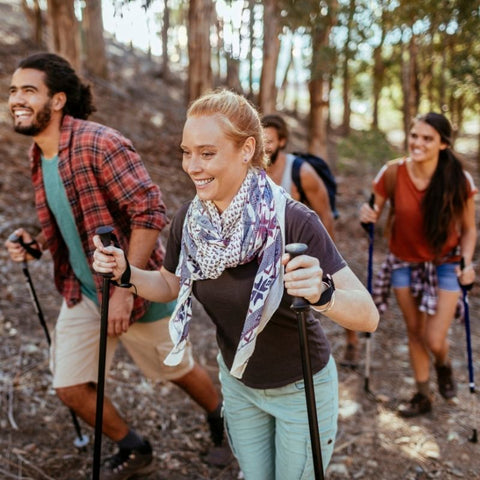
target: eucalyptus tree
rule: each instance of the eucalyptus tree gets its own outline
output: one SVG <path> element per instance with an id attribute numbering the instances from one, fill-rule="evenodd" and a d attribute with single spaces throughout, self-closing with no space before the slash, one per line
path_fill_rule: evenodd
<path id="1" fill-rule="evenodd" d="M 309 62 L 308 67 L 310 75 L 308 86 L 310 101 L 308 151 L 317 155 L 326 156 L 327 151 L 327 130 L 329 102 L 330 79 L 335 67 L 335 61 L 334 50 L 331 44 L 330 33 L 337 20 L 338 0 L 280 0 L 282 11 L 283 24 L 293 32 L 297 31 L 306 34 L 309 39 L 308 54 Z"/>
<path id="2" fill-rule="evenodd" d="M 68 59 L 75 69 L 79 69 L 81 65 L 80 46 L 80 36 L 79 23 L 75 14 L 75 0 L 47 0 L 47 11 L 48 27 L 50 34 L 48 37 L 48 49 Z"/>
<path id="3" fill-rule="evenodd" d="M 102 4 L 101 0 L 84 0 L 84 6 L 82 10 L 82 20 L 81 24 L 82 30 L 82 43 L 84 54 L 84 67 L 88 73 L 95 75 L 104 79 L 108 79 L 108 63 L 106 53 L 102 15 Z"/>

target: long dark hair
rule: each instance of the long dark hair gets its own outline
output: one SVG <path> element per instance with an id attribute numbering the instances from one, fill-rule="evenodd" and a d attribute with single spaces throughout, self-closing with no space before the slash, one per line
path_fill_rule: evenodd
<path id="1" fill-rule="evenodd" d="M 424 231 L 428 242 L 436 256 L 440 255 L 442 249 L 448 237 L 452 224 L 462 216 L 468 196 L 467 180 L 464 173 L 462 163 L 456 154 L 452 151 L 451 144 L 452 128 L 450 123 L 444 115 L 432 111 L 424 115 L 417 117 L 414 122 L 419 121 L 427 124 L 434 128 L 440 135 L 442 141 L 448 145 L 446 149 L 440 150 L 437 167 L 427 188 L 422 204 L 422 208 L 424 216 Z"/>
<path id="2" fill-rule="evenodd" d="M 59 92 L 64 92 L 67 98 L 66 104 L 63 109 L 63 113 L 70 115 L 76 118 L 85 119 L 96 110 L 93 101 L 91 89 L 89 85 L 83 84 L 78 76 L 67 60 L 55 54 L 43 52 L 29 56 L 18 63 L 18 68 L 24 69 L 28 68 L 38 70 L 44 72 L 45 76 L 45 83 L 51 96 Z"/>

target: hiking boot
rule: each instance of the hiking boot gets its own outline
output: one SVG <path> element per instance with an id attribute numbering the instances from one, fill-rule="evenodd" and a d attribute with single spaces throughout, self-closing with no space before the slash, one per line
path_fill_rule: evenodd
<path id="1" fill-rule="evenodd" d="M 438 388 L 441 395 L 446 399 L 451 399 L 456 396 L 457 391 L 455 382 L 453 378 L 453 374 L 452 369 L 450 365 L 445 365 L 441 366 L 435 365 L 437 376 Z"/>
<path id="2" fill-rule="evenodd" d="M 207 422 L 209 426 L 210 436 L 213 443 L 213 447 L 211 447 L 205 456 L 206 463 L 213 466 L 223 467 L 229 464 L 233 457 L 230 447 L 225 438 L 225 429 L 224 420 L 221 414 L 221 405 L 213 412 L 212 412 L 207 415 Z"/>
<path id="3" fill-rule="evenodd" d="M 207 420 L 209 427 L 211 440 L 215 446 L 221 446 L 224 438 L 224 421 L 221 415 L 221 408 L 217 408 L 215 411 L 207 415 Z"/>
<path id="4" fill-rule="evenodd" d="M 210 448 L 204 458 L 206 463 L 212 466 L 220 467 L 224 467 L 228 465 L 233 459 L 233 455 L 229 445 L 227 441 L 225 441 L 219 446 L 214 446 Z"/>
<path id="5" fill-rule="evenodd" d="M 121 449 L 114 455 L 106 459 L 102 466 L 100 474 L 100 480 L 127 480 L 135 478 L 139 476 L 148 475 L 155 471 L 155 467 L 153 462 L 152 449 L 149 442 L 146 440 L 143 446 L 133 449 Z"/>
<path id="6" fill-rule="evenodd" d="M 354 344 L 348 343 L 345 348 L 344 357 L 340 362 L 341 366 L 350 368 L 354 369 L 358 366 L 359 356 L 358 350 L 358 346 Z"/>
<path id="7" fill-rule="evenodd" d="M 409 418 L 424 414 L 431 412 L 432 408 L 432 404 L 430 399 L 426 396 L 418 392 L 417 392 L 407 404 L 400 405 L 398 412 L 400 416 L 405 418 Z"/>

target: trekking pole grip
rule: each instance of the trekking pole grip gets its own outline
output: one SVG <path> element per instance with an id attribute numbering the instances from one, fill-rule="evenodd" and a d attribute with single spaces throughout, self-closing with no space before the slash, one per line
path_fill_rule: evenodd
<path id="1" fill-rule="evenodd" d="M 464 291 L 468 291 L 472 289 L 473 287 L 473 283 L 465 285 L 460 284 L 461 289 Z M 463 271 L 465 267 L 465 260 L 463 256 L 462 255 L 460 262 L 460 269 Z"/>
<path id="2" fill-rule="evenodd" d="M 372 208 L 373 209 L 375 205 L 375 194 L 372 192 L 369 199 L 368 203 L 371 209 Z M 370 223 L 361 222 L 361 225 L 367 233 L 370 233 L 370 229 L 372 224 Z"/>
<path id="3" fill-rule="evenodd" d="M 101 226 L 96 229 L 96 233 L 100 238 L 104 247 L 111 245 L 113 236 L 113 231 L 114 231 L 113 227 L 109 226 Z M 112 278 L 114 274 L 110 273 L 101 273 L 101 275 L 105 277 Z"/>
<path id="4" fill-rule="evenodd" d="M 302 243 L 292 243 L 287 245 L 286 245 L 285 249 L 286 253 L 290 254 L 291 259 L 301 255 L 305 254 L 308 248 L 306 244 Z M 306 311 L 310 309 L 310 305 L 307 300 L 302 297 L 293 297 L 293 301 L 291 307 L 295 311 Z"/>
<path id="5" fill-rule="evenodd" d="M 315 480 L 324 480 L 320 437 L 316 406 L 315 393 L 310 355 L 305 314 L 310 309 L 310 305 L 307 300 L 301 297 L 293 297 L 291 309 L 295 311 L 298 322 L 299 342 L 305 388 L 306 403 L 312 451 L 312 457 L 315 475 Z M 292 243 L 285 246 L 285 251 L 290 254 L 291 258 L 304 254 L 307 250 L 307 245 L 302 243 Z"/>
<path id="6" fill-rule="evenodd" d="M 27 244 L 23 241 L 23 238 L 18 236 L 14 233 L 12 233 L 8 238 L 8 240 L 14 243 L 18 243 L 25 249 L 27 253 L 31 255 L 33 258 L 38 259 L 42 256 L 42 252 L 39 248 L 34 248 L 33 249 L 32 245 L 37 245 L 37 247 L 38 247 L 38 244 L 35 239 L 31 242 Z"/>

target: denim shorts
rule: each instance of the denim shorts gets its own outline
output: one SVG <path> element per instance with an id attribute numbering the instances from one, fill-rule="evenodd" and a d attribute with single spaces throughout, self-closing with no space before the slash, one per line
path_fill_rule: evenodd
<path id="1" fill-rule="evenodd" d="M 438 282 L 438 288 L 443 290 L 454 291 L 459 291 L 460 287 L 459 288 L 458 278 L 454 268 L 459 264 L 457 263 L 447 263 L 436 266 Z M 393 270 L 391 279 L 392 287 L 396 288 L 409 287 L 410 285 L 410 267 L 404 267 Z"/>

